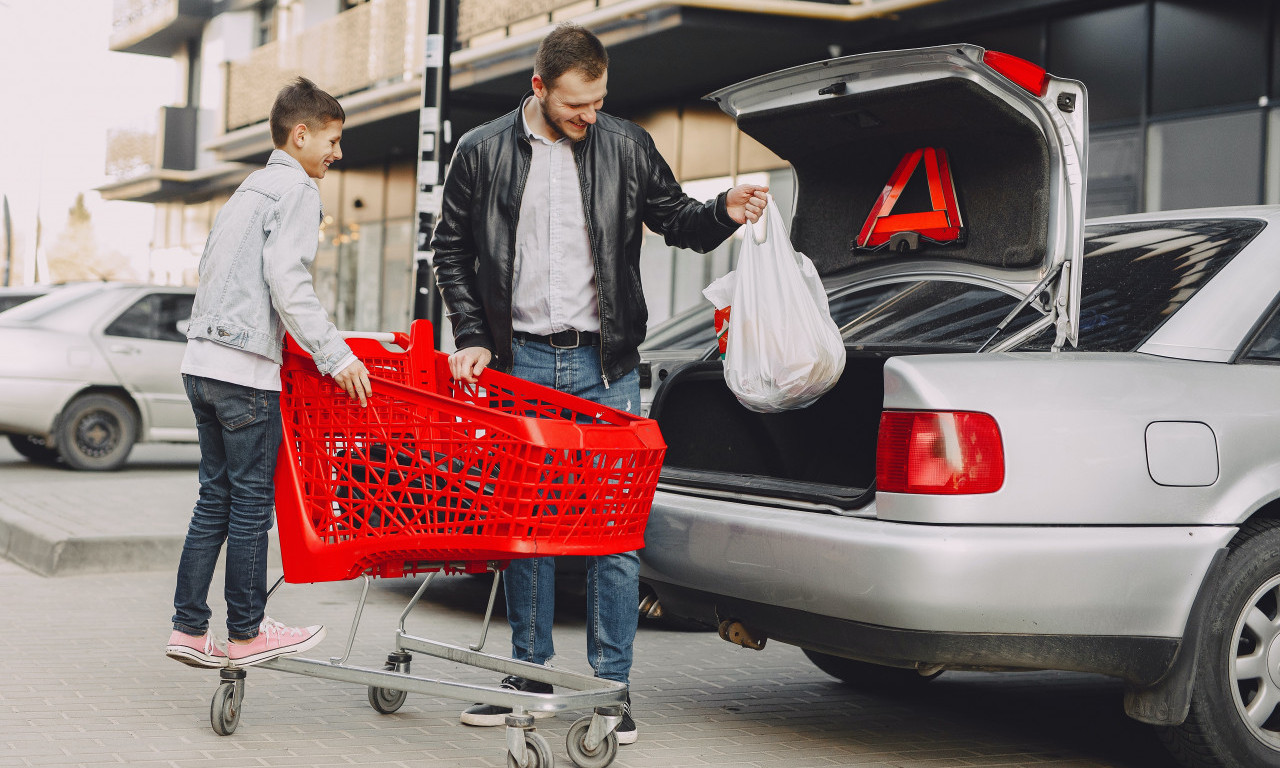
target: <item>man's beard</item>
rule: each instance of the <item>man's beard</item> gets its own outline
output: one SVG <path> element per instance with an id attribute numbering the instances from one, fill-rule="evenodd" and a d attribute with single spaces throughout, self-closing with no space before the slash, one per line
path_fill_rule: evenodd
<path id="1" fill-rule="evenodd" d="M 539 99 L 539 108 L 543 116 L 545 122 L 559 138 L 569 139 L 572 142 L 580 141 L 586 137 L 585 130 L 583 135 L 578 138 L 574 138 L 566 134 L 555 120 L 550 116 L 545 100 Z"/>

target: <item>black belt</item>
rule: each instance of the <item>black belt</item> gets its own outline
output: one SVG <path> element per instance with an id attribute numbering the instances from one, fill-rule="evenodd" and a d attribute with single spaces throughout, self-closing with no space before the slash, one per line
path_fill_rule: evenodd
<path id="1" fill-rule="evenodd" d="M 569 349 L 581 347 L 594 347 L 600 345 L 600 334 L 593 332 L 579 331 L 571 329 L 547 335 L 541 335 L 518 331 L 513 332 L 513 337 L 520 340 L 536 342 L 549 345 L 559 349 Z"/>

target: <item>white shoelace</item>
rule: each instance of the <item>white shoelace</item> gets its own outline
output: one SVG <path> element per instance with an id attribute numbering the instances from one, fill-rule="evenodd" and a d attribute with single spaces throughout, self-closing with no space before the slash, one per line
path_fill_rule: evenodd
<path id="1" fill-rule="evenodd" d="M 289 627 L 280 622 L 265 616 L 260 626 L 260 634 L 266 635 L 267 639 L 278 638 L 282 639 L 287 636 L 302 637 L 305 635 L 303 628 Z"/>

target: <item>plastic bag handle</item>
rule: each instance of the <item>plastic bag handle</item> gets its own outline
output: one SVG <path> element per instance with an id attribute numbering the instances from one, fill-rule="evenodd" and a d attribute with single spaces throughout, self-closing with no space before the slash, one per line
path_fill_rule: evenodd
<path id="1" fill-rule="evenodd" d="M 763 244 L 767 241 L 768 235 L 768 230 L 769 212 L 767 207 L 756 222 L 748 222 L 754 242 L 757 244 Z M 772 195 L 766 194 L 768 206 L 773 206 L 773 201 Z"/>

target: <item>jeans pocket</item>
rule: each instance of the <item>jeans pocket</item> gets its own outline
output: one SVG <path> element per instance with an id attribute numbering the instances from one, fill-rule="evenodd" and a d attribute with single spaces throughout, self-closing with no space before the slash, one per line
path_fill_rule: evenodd
<path id="1" fill-rule="evenodd" d="M 214 407 L 218 420 L 225 429 L 232 431 L 245 427 L 255 422 L 258 416 L 258 394 L 253 388 L 206 379 L 205 386 L 208 399 Z"/>

